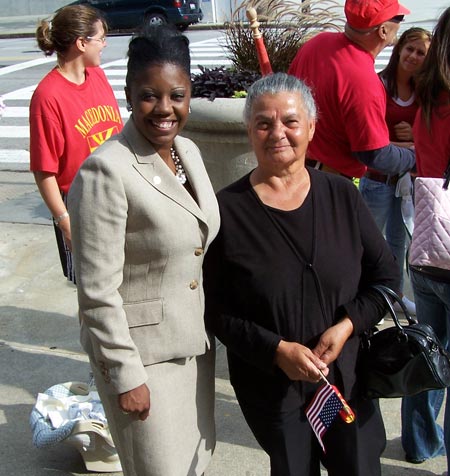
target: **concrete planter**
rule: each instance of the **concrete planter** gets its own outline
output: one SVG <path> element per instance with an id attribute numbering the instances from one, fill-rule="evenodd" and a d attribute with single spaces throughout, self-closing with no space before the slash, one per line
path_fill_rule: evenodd
<path id="1" fill-rule="evenodd" d="M 217 191 L 246 174 L 256 166 L 256 159 L 249 145 L 246 129 L 242 118 L 245 99 L 226 99 L 220 98 L 213 101 L 202 98 L 192 98 L 191 103 L 191 112 L 187 123 L 182 131 L 182 135 L 194 141 L 201 151 L 204 162 L 215 191 Z"/>

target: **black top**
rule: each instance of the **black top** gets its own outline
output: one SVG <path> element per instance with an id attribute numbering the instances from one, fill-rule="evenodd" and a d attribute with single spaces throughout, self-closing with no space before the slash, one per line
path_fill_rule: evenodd
<path id="1" fill-rule="evenodd" d="M 297 249 L 298 253 L 303 256 L 311 256 L 312 248 L 312 242 L 313 238 L 312 233 L 312 227 L 299 227 L 299 223 L 313 223 L 312 193 L 308 193 L 302 205 L 298 208 L 292 211 L 285 211 L 264 205 L 273 218 L 288 236 L 290 240 Z"/>
<path id="2" fill-rule="evenodd" d="M 311 257 L 313 239 L 312 226 L 299 226 L 299 224 L 313 224 L 312 194 L 309 192 L 301 207 L 292 211 L 286 211 L 274 208 L 261 204 L 267 211 L 275 227 L 280 229 L 280 233 L 286 236 L 286 243 L 293 247 L 290 258 L 291 262 L 285 264 L 283 272 L 278 276 L 273 276 L 270 282 L 275 316 L 283 308 L 283 316 L 301 316 L 301 300 L 291 298 L 296 294 L 295 287 L 299 292 L 303 287 L 303 270 L 305 262 L 311 261 L 307 257 Z M 323 330 L 323 322 L 315 319 L 292 319 L 291 321 L 296 327 L 291 334 L 291 340 L 309 343 L 313 348 L 314 342 Z M 264 261 L 269 271 L 272 266 L 271 259 L 278 260 L 279 256 L 275 253 L 271 253 L 269 261 Z"/>
<path id="3" fill-rule="evenodd" d="M 383 284 L 396 290 L 399 282 L 399 271 L 391 252 L 371 216 L 356 187 L 349 180 L 308 168 L 311 179 L 311 190 L 303 206 L 292 212 L 276 211 L 262 204 L 251 186 L 248 175 L 218 193 L 218 198 L 221 215 L 221 230 L 206 255 L 205 266 L 206 314 L 207 325 L 228 348 L 230 377 L 238 397 L 260 402 L 262 394 L 264 401 L 271 404 L 280 400 L 283 407 L 297 405 L 305 399 L 305 389 L 301 384 L 291 382 L 284 373 L 273 365 L 275 350 L 280 340 L 295 341 L 313 348 L 321 333 L 347 313 L 353 323 L 355 335 L 348 340 L 336 363 L 330 366 L 332 383 L 336 383 L 345 397 L 351 398 L 355 383 L 355 370 L 360 334 L 377 323 L 384 314 L 383 300 L 376 291 L 369 288 L 371 284 Z"/>

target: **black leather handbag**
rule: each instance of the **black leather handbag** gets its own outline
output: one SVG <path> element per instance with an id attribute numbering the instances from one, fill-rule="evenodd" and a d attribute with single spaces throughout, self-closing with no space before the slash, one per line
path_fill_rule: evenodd
<path id="1" fill-rule="evenodd" d="M 427 390 L 443 388 L 450 386 L 450 356 L 440 343 L 431 326 L 418 323 L 411 317 L 402 301 L 396 293 L 387 287 L 381 285 L 373 286 L 384 298 L 395 325 L 379 331 L 375 328 L 363 335 L 360 359 L 360 370 L 359 377 L 363 386 L 363 394 L 368 398 L 393 398 L 414 395 Z M 408 325 L 402 327 L 391 302 L 398 302 L 407 318 Z"/>

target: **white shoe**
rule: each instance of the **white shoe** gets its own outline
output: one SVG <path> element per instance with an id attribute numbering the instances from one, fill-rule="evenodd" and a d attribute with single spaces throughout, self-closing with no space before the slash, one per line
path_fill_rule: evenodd
<path id="1" fill-rule="evenodd" d="M 414 302 L 410 300 L 405 296 L 402 296 L 402 301 L 411 316 L 415 316 L 416 314 L 416 307 Z M 400 305 L 396 302 L 395 302 L 393 308 L 394 306 L 394 310 L 398 312 L 402 312 L 402 309 Z"/>

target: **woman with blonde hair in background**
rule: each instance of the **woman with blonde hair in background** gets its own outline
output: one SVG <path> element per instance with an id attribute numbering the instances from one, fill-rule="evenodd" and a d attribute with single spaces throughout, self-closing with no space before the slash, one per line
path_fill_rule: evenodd
<path id="1" fill-rule="evenodd" d="M 106 45 L 107 24 L 98 11 L 85 5 L 65 6 L 56 13 L 51 21 L 42 20 L 36 31 L 36 38 L 40 49 L 48 56 L 56 52 L 58 64 L 41 80 L 32 97 L 30 107 L 30 166 L 42 197 L 52 215 L 63 272 L 68 279 L 75 282 L 71 251 L 71 230 L 66 198 L 73 179 L 83 161 L 104 141 L 121 130 L 123 125 L 115 95 L 100 65 L 102 52 Z"/>

